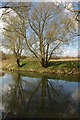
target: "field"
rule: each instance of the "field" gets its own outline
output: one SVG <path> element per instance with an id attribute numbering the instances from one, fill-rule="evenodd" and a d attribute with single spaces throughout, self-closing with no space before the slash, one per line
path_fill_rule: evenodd
<path id="1" fill-rule="evenodd" d="M 58 59 L 60 58 L 56 59 L 57 58 L 49 60 L 52 61 L 80 61 L 80 58 L 62 58 Z"/>
<path id="2" fill-rule="evenodd" d="M 32 72 L 47 73 L 62 74 L 76 74 L 80 73 L 80 67 L 79 69 L 80 64 L 79 66 L 80 62 L 79 63 L 80 59 L 79 57 L 79 59 L 77 58 L 69 58 L 65 59 L 67 58 L 61 59 L 51 59 L 49 63 L 48 64 L 47 68 L 43 68 L 39 62 L 33 58 L 34 59 L 30 58 L 24 58 L 26 59 L 22 59 L 20 62 L 21 67 L 19 69 L 17 66 L 16 61 L 15 61 L 12 59 L 2 60 L 2 62 L 0 62 L 0 69 L 11 71 L 17 71 L 15 70 L 26 71 Z M 2 69 L 1 67 L 2 65 Z"/>

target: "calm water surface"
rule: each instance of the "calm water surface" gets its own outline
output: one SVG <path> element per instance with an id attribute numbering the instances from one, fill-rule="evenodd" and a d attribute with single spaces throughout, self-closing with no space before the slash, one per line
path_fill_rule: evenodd
<path id="1" fill-rule="evenodd" d="M 71 76 L 64 78 L 64 76 L 62 77 L 55 76 L 49 75 L 42 75 L 34 74 L 36 75 L 30 74 L 22 74 L 18 73 L 14 74 L 8 73 L 6 73 L 2 76 L 0 76 L 0 114 L 2 110 L 2 115 L 3 119 L 6 118 L 28 118 L 68 118 L 78 118 L 79 110 L 79 105 L 80 101 L 78 95 L 78 91 L 80 83 L 80 82 L 76 82 L 78 81 L 78 77 L 71 77 Z M 2 104 L 1 101 L 1 94 L 2 96 Z"/>

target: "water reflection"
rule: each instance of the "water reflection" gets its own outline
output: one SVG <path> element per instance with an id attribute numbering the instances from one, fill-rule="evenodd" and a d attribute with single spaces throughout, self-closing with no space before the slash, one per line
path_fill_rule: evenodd
<path id="1" fill-rule="evenodd" d="M 4 89 L 3 94 L 3 118 L 8 117 L 12 118 L 15 117 L 24 117 L 29 118 L 34 117 L 34 118 L 38 117 L 43 118 L 43 117 L 63 118 L 77 118 L 78 116 L 78 112 L 77 107 L 78 103 L 74 98 L 72 94 L 68 92 L 68 94 L 65 90 L 65 88 L 64 84 L 61 84 L 59 80 L 51 80 L 46 77 L 48 76 L 44 76 L 41 78 L 36 78 L 34 79 L 29 77 L 25 77 L 25 81 L 24 78 L 20 73 L 17 74 L 12 76 L 13 79 L 12 80 L 13 82 L 8 84 L 7 88 L 9 88 L 5 91 Z"/>

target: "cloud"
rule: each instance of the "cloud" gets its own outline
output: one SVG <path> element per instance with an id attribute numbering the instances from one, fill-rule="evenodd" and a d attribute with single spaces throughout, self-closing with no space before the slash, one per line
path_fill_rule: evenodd
<path id="1" fill-rule="evenodd" d="M 13 52 L 9 49 L 6 49 L 4 46 L 0 46 L 0 51 L 2 51 L 7 54 L 11 53 L 10 54 Z"/>
<path id="2" fill-rule="evenodd" d="M 71 47 L 68 47 L 64 49 L 63 56 L 67 56 L 76 57 L 78 56 L 78 49 L 75 49 Z"/>

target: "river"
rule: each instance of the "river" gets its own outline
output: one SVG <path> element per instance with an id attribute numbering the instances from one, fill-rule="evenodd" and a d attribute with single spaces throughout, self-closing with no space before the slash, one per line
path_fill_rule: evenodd
<path id="1" fill-rule="evenodd" d="M 37 73 L 33 74 L 34 73 L 19 73 L 15 72 L 17 73 L 5 73 L 1 76 L 0 77 L 0 116 L 2 115 L 3 120 L 5 118 L 78 118 L 79 116 L 79 108 L 80 102 L 78 93 L 79 89 L 80 83 L 77 76 L 67 76 L 67 77 L 55 75 L 45 75 L 47 74 L 41 75 Z"/>

